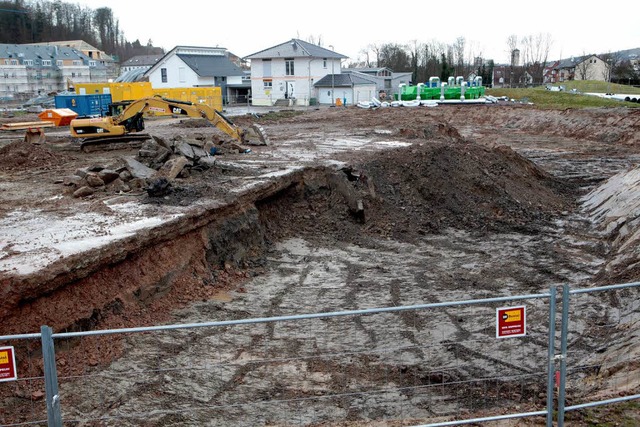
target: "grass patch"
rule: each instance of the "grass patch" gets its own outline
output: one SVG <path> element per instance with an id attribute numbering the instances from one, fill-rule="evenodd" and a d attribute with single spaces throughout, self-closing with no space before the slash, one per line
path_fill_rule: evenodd
<path id="1" fill-rule="evenodd" d="M 579 411 L 566 413 L 565 418 L 569 423 L 576 423 L 583 426 L 614 427 L 637 427 L 640 423 L 640 402 L 636 401 L 630 401 L 609 405 L 607 405 L 585 409 Z"/>
<path id="2" fill-rule="evenodd" d="M 586 93 L 589 92 L 603 93 L 636 94 L 640 94 L 640 89 L 633 86 L 610 83 L 602 81 L 574 81 L 568 81 L 556 84 L 553 86 L 564 86 L 568 92 L 569 91 L 574 89 L 580 92 Z"/>
<path id="3" fill-rule="evenodd" d="M 580 93 L 572 93 L 567 91 L 559 92 L 552 92 L 543 87 L 538 88 L 495 88 L 487 89 L 486 94 L 498 97 L 504 96 L 517 101 L 525 101 L 532 102 L 537 108 L 546 109 L 589 108 L 598 108 L 607 107 L 614 108 L 618 107 L 639 108 L 640 104 L 636 103 L 605 99 L 590 95 L 584 95 Z"/>

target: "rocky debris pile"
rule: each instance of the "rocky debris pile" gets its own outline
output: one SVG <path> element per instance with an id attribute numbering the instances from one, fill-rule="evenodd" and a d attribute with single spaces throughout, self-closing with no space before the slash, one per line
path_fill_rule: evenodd
<path id="1" fill-rule="evenodd" d="M 222 154 L 235 154 L 249 152 L 246 148 L 234 143 L 216 143 L 207 140 L 205 136 L 198 134 L 188 139 L 180 135 L 167 139 L 157 136 L 143 144 L 135 157 L 120 157 L 110 165 L 93 165 L 86 168 L 79 169 L 72 175 L 64 178 L 58 182 L 63 184 L 73 196 L 81 198 L 91 196 L 98 192 L 104 192 L 113 194 L 126 193 L 133 191 L 146 191 L 152 198 L 167 195 L 172 189 L 171 183 L 178 178 L 188 178 L 194 171 L 201 172 L 207 170 L 215 165 L 215 156 Z"/>

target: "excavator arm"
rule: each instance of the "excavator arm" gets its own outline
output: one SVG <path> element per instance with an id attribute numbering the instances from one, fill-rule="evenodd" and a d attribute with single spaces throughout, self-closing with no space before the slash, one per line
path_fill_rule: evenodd
<path id="1" fill-rule="evenodd" d="M 84 138 L 102 138 L 110 136 L 116 137 L 142 131 L 144 127 L 143 115 L 149 111 L 157 115 L 175 115 L 206 119 L 209 123 L 240 143 L 267 144 L 267 138 L 263 129 L 256 125 L 249 129 L 244 129 L 237 126 L 221 113 L 206 104 L 197 104 L 157 97 L 150 97 L 136 100 L 128 104 L 116 115 L 106 117 L 77 119 L 73 120 L 70 125 L 72 136 Z"/>

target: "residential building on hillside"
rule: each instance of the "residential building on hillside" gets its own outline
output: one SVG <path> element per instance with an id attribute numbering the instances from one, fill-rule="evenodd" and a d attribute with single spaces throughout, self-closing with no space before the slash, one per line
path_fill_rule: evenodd
<path id="1" fill-rule="evenodd" d="M 248 86 L 244 71 L 229 59 L 229 52 L 224 48 L 177 46 L 162 57 L 150 68 L 145 72 L 144 77 L 151 83 L 153 88 L 205 87 L 221 87 L 223 101 L 226 105 L 230 99 L 236 99 L 243 85 Z M 247 86 L 244 92 L 248 92 Z"/>
<path id="2" fill-rule="evenodd" d="M 603 59 L 596 55 L 588 55 L 584 56 L 562 60 L 555 63 L 548 83 L 555 83 L 573 80 L 591 80 L 608 81 L 610 73 L 610 65 Z"/>
<path id="3" fill-rule="evenodd" d="M 107 68 L 100 62 L 85 55 L 81 52 L 73 48 L 55 45 L 38 45 L 26 44 L 22 45 L 10 44 L 0 44 L 0 99 L 26 100 L 34 96 L 62 91 L 77 83 L 103 82 L 107 80 Z"/>
<path id="4" fill-rule="evenodd" d="M 270 106 L 279 103 L 302 105 L 311 105 L 317 103 L 320 94 L 315 83 L 329 75 L 334 75 L 334 83 L 341 73 L 341 60 L 348 58 L 332 50 L 297 39 L 291 40 L 249 55 L 245 59 L 251 60 L 251 93 L 253 105 L 262 106 Z M 335 99 L 326 99 L 330 103 L 335 103 Z"/>
<path id="5" fill-rule="evenodd" d="M 91 60 L 95 61 L 107 70 L 106 76 L 106 80 L 113 79 L 119 74 L 117 60 L 103 51 L 96 48 L 83 40 L 71 40 L 69 41 L 57 41 L 37 43 L 33 43 L 30 45 L 41 45 L 50 46 L 67 47 L 73 49 L 82 53 Z"/>

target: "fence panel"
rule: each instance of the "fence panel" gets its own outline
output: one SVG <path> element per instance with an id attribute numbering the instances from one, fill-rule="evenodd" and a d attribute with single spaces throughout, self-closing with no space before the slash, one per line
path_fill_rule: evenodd
<path id="1" fill-rule="evenodd" d="M 567 332 L 566 376 L 565 387 L 567 420 L 580 420 L 582 415 L 579 410 L 604 403 L 615 403 L 610 400 L 638 399 L 637 391 L 640 386 L 640 348 L 637 343 L 640 326 L 640 284 L 634 283 L 599 288 L 575 290 L 570 292 Z"/>
<path id="2" fill-rule="evenodd" d="M 501 416 L 508 413 L 546 410 L 549 310 L 548 293 L 521 300 L 479 300 L 470 304 L 454 303 L 304 316 L 217 322 L 204 325 L 179 325 L 127 334 L 55 334 L 59 374 L 59 385 L 65 425 L 232 425 L 236 426 L 277 425 L 316 425 L 324 423 L 359 422 L 434 423 L 477 416 Z M 496 339 L 496 308 L 505 305 L 527 305 L 527 336 Z"/>
<path id="3" fill-rule="evenodd" d="M 10 339 L 0 338 L 0 364 L 6 366 L 7 357 L 11 357 L 11 351 L 1 349 L 12 346 L 15 360 L 15 373 L 18 379 L 0 381 L 0 426 L 47 426 L 47 414 L 45 390 L 45 384 L 41 342 L 38 334 L 30 334 L 30 336 L 15 336 Z"/>

